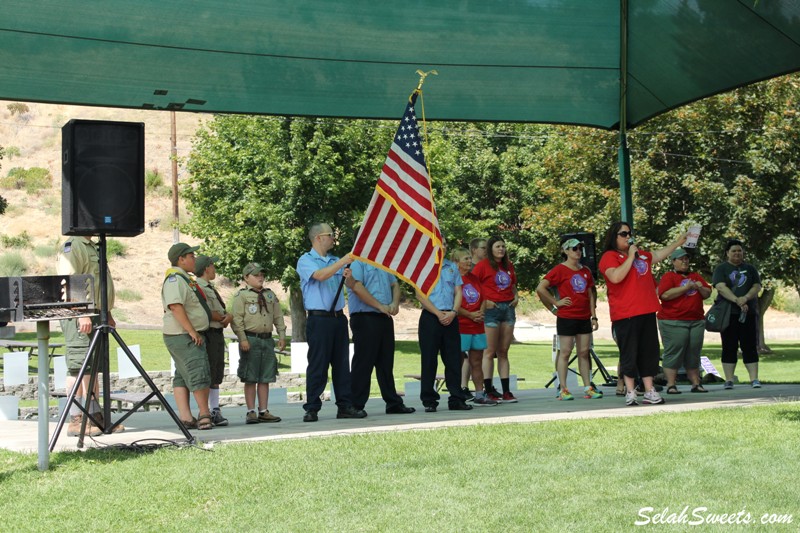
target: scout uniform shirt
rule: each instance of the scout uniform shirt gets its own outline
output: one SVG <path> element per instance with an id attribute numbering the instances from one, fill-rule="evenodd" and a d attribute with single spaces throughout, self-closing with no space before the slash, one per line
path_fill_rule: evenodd
<path id="1" fill-rule="evenodd" d="M 226 310 L 219 298 L 217 297 L 217 293 L 212 283 L 202 278 L 197 278 L 197 283 L 207 298 L 206 302 L 212 314 L 216 312 L 222 315 L 226 315 Z M 221 323 L 212 319 L 210 322 L 210 328 L 221 329 L 223 328 Z"/>
<path id="2" fill-rule="evenodd" d="M 57 275 L 91 274 L 94 279 L 94 289 L 95 305 L 98 309 L 101 303 L 100 286 L 100 276 L 99 253 L 96 243 L 82 236 L 75 236 L 67 240 L 61 248 L 57 261 Z M 107 287 L 108 311 L 114 307 L 115 294 L 113 280 L 107 268 Z"/>
<path id="3" fill-rule="evenodd" d="M 233 319 L 231 325 L 240 342 L 247 341 L 246 332 L 260 334 L 272 333 L 273 326 L 277 329 L 279 339 L 285 336 L 286 328 L 279 301 L 275 294 L 269 289 L 263 289 L 261 293 L 267 306 L 259 306 L 259 292 L 249 287 L 240 290 L 234 297 L 232 308 Z"/>
<path id="4" fill-rule="evenodd" d="M 176 266 L 170 268 L 162 287 L 162 301 L 164 310 L 163 321 L 163 334 L 170 335 L 189 334 L 175 318 L 169 307 L 170 304 L 182 304 L 185 310 L 190 322 L 197 332 L 205 331 L 209 326 L 209 317 L 194 291 L 185 279 L 189 279 L 191 283 L 195 283 L 185 271 Z"/>

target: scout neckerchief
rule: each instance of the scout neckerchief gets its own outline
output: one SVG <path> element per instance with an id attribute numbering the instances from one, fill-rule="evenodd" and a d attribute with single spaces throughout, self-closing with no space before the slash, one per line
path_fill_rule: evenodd
<path id="1" fill-rule="evenodd" d="M 260 312 L 267 309 L 267 304 L 263 294 L 263 287 L 260 291 L 255 289 L 251 287 L 250 290 L 254 292 L 258 295 L 258 299 L 259 311 Z"/>
<path id="2" fill-rule="evenodd" d="M 190 288 L 195 294 L 208 317 L 209 321 L 211 321 L 211 311 L 206 301 L 206 297 L 202 290 L 196 282 L 181 271 L 175 268 L 170 268 L 166 271 L 164 283 L 171 275 L 176 275 L 186 281 Z"/>
<path id="3" fill-rule="evenodd" d="M 213 284 L 209 281 L 208 284 L 211 289 L 220 303 L 223 309 L 226 307 L 225 303 L 221 296 L 216 289 Z"/>

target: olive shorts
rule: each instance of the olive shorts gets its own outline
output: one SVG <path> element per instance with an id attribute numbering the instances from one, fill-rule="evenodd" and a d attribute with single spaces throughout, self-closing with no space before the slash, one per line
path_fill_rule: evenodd
<path id="1" fill-rule="evenodd" d="M 173 387 L 187 388 L 192 392 L 210 387 L 211 383 L 209 363 L 205 345 L 197 346 L 189 334 L 180 334 L 178 335 L 163 335 L 165 344 L 175 363 L 176 372 L 173 381 Z"/>
<path id="2" fill-rule="evenodd" d="M 250 350 L 245 352 L 240 349 L 240 353 L 239 364 L 237 374 L 240 380 L 245 383 L 272 383 L 276 382 L 277 372 L 277 360 L 274 349 L 275 343 L 273 338 L 263 339 L 248 335 L 247 339 L 250 345 Z"/>

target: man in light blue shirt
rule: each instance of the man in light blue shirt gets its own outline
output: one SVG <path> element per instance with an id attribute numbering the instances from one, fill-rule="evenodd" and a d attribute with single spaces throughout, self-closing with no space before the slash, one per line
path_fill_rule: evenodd
<path id="1" fill-rule="evenodd" d="M 369 397 L 372 373 L 374 368 L 382 398 L 386 405 L 386 414 L 412 414 L 416 409 L 404 405 L 402 399 L 397 392 L 393 372 L 395 348 L 394 323 L 392 317 L 399 312 L 400 289 L 395 276 L 379 268 L 361 261 L 357 261 L 351 264 L 352 275 L 346 282 L 349 291 L 348 304 L 350 312 L 350 324 L 353 334 L 354 352 L 351 371 L 353 402 L 355 409 L 363 409 Z"/>
<path id="2" fill-rule="evenodd" d="M 353 408 L 349 362 L 349 346 L 348 323 L 343 311 L 344 295 L 339 290 L 343 277 L 350 277 L 350 269 L 345 267 L 353 261 L 349 253 L 341 259 L 328 253 L 335 244 L 334 234 L 330 224 L 316 223 L 310 227 L 309 236 L 313 248 L 299 258 L 296 269 L 300 277 L 304 306 L 307 312 L 306 337 L 308 344 L 308 364 L 306 376 L 306 397 L 304 422 L 316 422 L 322 403 L 320 397 L 327 385 L 329 365 L 331 369 L 333 385 L 338 409 L 337 418 L 363 418 L 368 415 L 365 411 Z"/>
<path id="3" fill-rule="evenodd" d="M 461 388 L 461 368 L 462 356 L 460 348 L 460 336 L 458 327 L 457 310 L 461 304 L 462 292 L 460 288 L 462 279 L 456 264 L 446 259 L 442 263 L 440 278 L 429 297 L 417 290 L 416 295 L 423 308 L 419 322 L 418 334 L 421 356 L 421 389 L 420 398 L 425 408 L 425 412 L 436 412 L 440 396 L 434 386 L 438 365 L 438 357 L 439 351 L 445 367 L 445 382 L 449 393 L 448 406 L 450 410 L 469 410 L 473 407 L 466 403 L 466 397 Z"/>

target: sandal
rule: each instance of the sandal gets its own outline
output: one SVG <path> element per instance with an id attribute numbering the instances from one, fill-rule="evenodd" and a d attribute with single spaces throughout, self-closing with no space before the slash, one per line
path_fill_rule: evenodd
<path id="1" fill-rule="evenodd" d="M 181 422 L 187 430 L 188 429 L 197 429 L 198 427 L 198 422 L 196 418 L 192 417 L 193 418 L 189 421 L 181 420 Z"/>
<path id="2" fill-rule="evenodd" d="M 209 430 L 213 428 L 213 420 L 211 414 L 205 414 L 203 415 L 199 415 L 197 421 L 197 429 L 202 430 Z"/>
<path id="3" fill-rule="evenodd" d="M 707 393 L 708 391 L 704 388 L 702 384 L 697 384 L 699 385 L 693 385 L 691 389 L 692 394 L 693 393 Z"/>
<path id="4" fill-rule="evenodd" d="M 667 394 L 681 394 L 681 391 L 679 391 L 676 385 L 672 385 L 667 388 Z"/>

